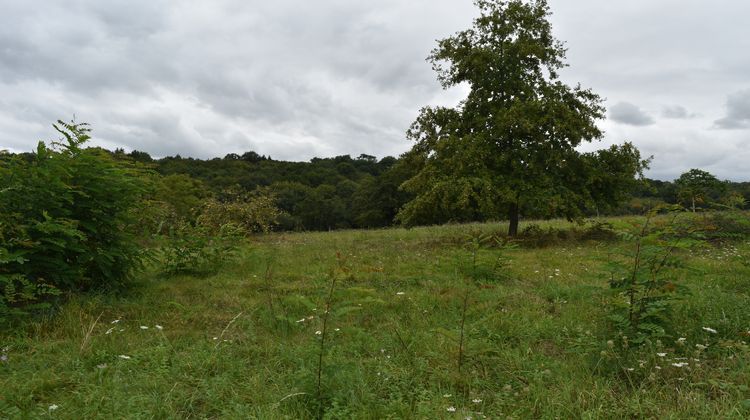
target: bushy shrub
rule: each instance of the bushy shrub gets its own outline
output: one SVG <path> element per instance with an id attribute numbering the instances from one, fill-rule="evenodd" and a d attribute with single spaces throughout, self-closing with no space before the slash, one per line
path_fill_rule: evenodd
<path id="1" fill-rule="evenodd" d="M 13 316 L 24 315 L 30 310 L 45 308 L 50 305 L 42 299 L 50 296 L 59 294 L 59 290 L 50 285 L 42 283 L 35 283 L 31 281 L 22 274 L 7 271 L 7 266 L 12 263 L 21 264 L 25 263 L 26 259 L 22 257 L 22 253 L 18 252 L 14 254 L 9 253 L 7 249 L 0 247 L 0 325 Z"/>
<path id="2" fill-rule="evenodd" d="M 594 220 L 587 223 L 581 233 L 580 237 L 584 240 L 609 241 L 617 239 L 617 233 L 611 223 Z"/>
<path id="3" fill-rule="evenodd" d="M 610 272 L 610 285 L 615 294 L 611 303 L 609 319 L 618 339 L 622 342 L 620 347 L 626 349 L 630 346 L 637 346 L 669 337 L 673 330 L 672 319 L 673 303 L 683 297 L 688 291 L 680 282 L 676 270 L 682 267 L 684 263 L 679 251 L 692 248 L 699 243 L 694 239 L 692 230 L 685 230 L 681 224 L 675 222 L 676 215 L 667 223 L 659 226 L 652 222 L 656 212 L 652 212 L 637 233 L 621 232 L 622 238 L 633 247 L 619 258 L 613 256 L 608 265 Z M 674 212 L 681 211 L 675 207 Z"/>
<path id="4" fill-rule="evenodd" d="M 106 151 L 96 148 L 82 148 L 90 138 L 88 125 L 59 122 L 53 126 L 64 138 L 48 146 L 41 141 L 34 153 L 16 156 L 0 163 L 0 246 L 9 257 L 2 262 L 2 274 L 6 285 L 13 283 L 13 287 L 2 292 L 4 302 L 32 301 L 34 294 L 44 294 L 53 289 L 63 292 L 73 292 L 124 285 L 141 261 L 142 252 L 129 228 L 132 224 L 133 210 L 145 190 L 142 171 L 128 163 L 116 160 Z"/>
<path id="5" fill-rule="evenodd" d="M 197 219 L 198 224 L 217 232 L 224 226 L 230 224 L 243 230 L 245 234 L 256 233 L 268 233 L 277 222 L 281 214 L 275 203 L 273 195 L 266 190 L 257 190 L 251 193 L 246 193 L 231 189 L 216 198 L 210 198 L 204 202 L 201 212 Z"/>
<path id="6" fill-rule="evenodd" d="M 224 262 L 234 257 L 243 235 L 242 229 L 232 224 L 224 224 L 216 230 L 204 225 L 193 225 L 189 223 L 183 223 L 171 230 L 167 243 L 162 247 L 163 261 L 163 272 L 170 275 L 181 274 L 193 274 L 204 275 L 216 272 Z"/>
<path id="7" fill-rule="evenodd" d="M 181 217 L 173 214 L 163 233 L 163 244 L 161 251 L 163 258 L 163 272 L 168 275 L 181 274 L 209 275 L 216 272 L 222 264 L 233 258 L 243 237 L 253 233 L 268 233 L 277 222 L 281 214 L 280 210 L 276 207 L 273 195 L 265 190 L 257 190 L 251 193 L 242 192 L 238 189 L 229 189 L 215 197 L 211 195 L 200 204 L 195 217 Z"/>
<path id="8" fill-rule="evenodd" d="M 721 241 L 746 238 L 750 237 L 750 213 L 738 210 L 722 211 L 708 212 L 701 215 L 690 218 L 690 222 L 694 230 L 701 232 L 709 241 Z"/>
<path id="9" fill-rule="evenodd" d="M 543 229 L 539 224 L 533 223 L 526 226 L 521 232 L 517 240 L 517 242 L 523 246 L 534 248 L 542 248 L 557 245 L 561 243 L 569 243 L 592 240 L 595 241 L 611 241 L 616 239 L 617 235 L 610 223 L 596 220 L 581 222 L 581 224 L 564 228 L 556 228 L 549 226 Z"/>

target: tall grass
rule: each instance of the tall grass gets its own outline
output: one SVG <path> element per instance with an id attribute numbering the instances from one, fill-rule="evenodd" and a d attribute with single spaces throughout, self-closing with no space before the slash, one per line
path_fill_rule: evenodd
<path id="1" fill-rule="evenodd" d="M 618 365 L 608 343 L 617 344 L 607 321 L 608 307 L 617 297 L 609 288 L 608 254 L 629 249 L 630 243 L 576 238 L 540 247 L 499 248 L 485 245 L 467 253 L 466 231 L 492 235 L 502 230 L 498 223 L 410 229 L 281 234 L 257 238 L 252 246 L 241 246 L 237 261 L 210 277 L 178 275 L 166 279 L 154 272 L 139 277 L 140 286 L 127 296 L 95 295 L 70 300 L 53 318 L 33 320 L 21 330 L 0 334 L 0 417 L 15 418 L 188 418 L 524 418 L 742 418 L 750 415 L 750 348 L 750 294 L 750 242 L 733 240 L 682 251 L 687 266 L 677 271 L 690 293 L 673 309 L 674 335 L 643 349 L 638 357 L 618 371 L 598 367 Z M 639 226 L 644 219 L 625 218 L 608 220 L 617 227 Z M 542 230 L 565 228 L 563 221 L 541 225 Z M 492 274 L 500 256 L 503 260 L 502 276 Z M 347 272 L 333 257 L 339 251 Z M 454 338 L 440 332 L 441 328 L 453 330 Z M 456 373 L 460 369 L 461 386 L 456 388 Z"/>

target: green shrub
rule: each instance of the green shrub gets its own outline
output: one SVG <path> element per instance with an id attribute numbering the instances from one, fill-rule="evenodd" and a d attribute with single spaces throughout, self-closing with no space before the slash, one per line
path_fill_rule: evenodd
<path id="1" fill-rule="evenodd" d="M 30 310 L 46 308 L 50 305 L 42 300 L 46 297 L 59 294 L 59 290 L 50 285 L 42 283 L 34 283 L 21 274 L 6 271 L 7 267 L 10 263 L 22 264 L 27 262 L 20 252 L 13 254 L 9 253 L 5 248 L 0 247 L 0 325 L 11 318 L 26 314 Z"/>
<path id="2" fill-rule="evenodd" d="M 581 239 L 586 240 L 607 241 L 611 241 L 617 239 L 617 233 L 611 223 L 594 220 L 587 223 L 581 234 Z"/>
<path id="3" fill-rule="evenodd" d="M 668 223 L 659 227 L 652 222 L 655 212 L 649 215 L 638 233 L 621 232 L 622 239 L 632 244 L 632 249 L 620 258 L 614 258 L 607 264 L 610 271 L 610 285 L 615 294 L 610 307 L 609 319 L 622 348 L 636 347 L 660 339 L 670 337 L 673 330 L 672 319 L 673 303 L 683 297 L 688 291 L 680 282 L 675 270 L 684 266 L 679 251 L 691 248 L 697 244 L 692 237 L 692 232 L 683 230 L 680 224 L 675 222 L 676 216 Z"/>
<path id="4" fill-rule="evenodd" d="M 276 206 L 274 196 L 266 190 L 257 190 L 251 193 L 241 192 L 230 188 L 217 198 L 210 198 L 204 202 L 201 212 L 197 219 L 197 223 L 217 232 L 224 226 L 230 224 L 243 230 L 245 234 L 256 233 L 268 233 L 277 222 L 281 214 L 280 210 Z"/>
<path id="5" fill-rule="evenodd" d="M 214 273 L 220 268 L 222 264 L 234 257 L 243 235 L 243 230 L 234 224 L 226 224 L 221 226 L 215 231 L 209 226 L 198 224 L 183 223 L 171 230 L 165 245 L 161 249 L 163 257 L 163 272 L 168 275 L 183 274 L 189 274 L 206 275 Z"/>
<path id="6" fill-rule="evenodd" d="M 2 302 L 32 301 L 34 294 L 43 295 L 55 290 L 62 292 L 73 292 L 122 286 L 141 262 L 142 252 L 129 228 L 132 224 L 133 210 L 145 190 L 142 171 L 128 163 L 116 160 L 107 152 L 97 148 L 82 148 L 90 138 L 88 125 L 58 121 L 54 127 L 64 138 L 48 146 L 41 142 L 34 153 L 16 156 L 0 163 L 0 248 L 14 258 L 6 258 L 1 265 L 4 285 L 14 284 L 3 292 Z"/>
<path id="7" fill-rule="evenodd" d="M 731 211 L 709 212 L 692 218 L 691 221 L 694 229 L 701 232 L 708 240 L 717 241 L 741 239 L 750 237 L 750 213 L 737 210 Z"/>
<path id="8" fill-rule="evenodd" d="M 555 245 L 560 242 L 559 230 L 551 227 L 544 229 L 539 225 L 535 223 L 533 223 L 526 226 L 521 232 L 519 237 L 521 244 L 534 248 L 541 248 Z"/>
<path id="9" fill-rule="evenodd" d="M 170 228 L 164 240 L 165 245 L 161 249 L 163 260 L 163 272 L 168 275 L 181 274 L 194 274 L 205 275 L 215 273 L 223 263 L 233 258 L 243 237 L 253 233 L 268 233 L 276 223 L 281 213 L 275 204 L 273 196 L 264 190 L 257 190 L 252 193 L 245 193 L 231 188 L 216 197 L 210 197 L 204 201 L 194 221 L 177 217 L 170 224 Z"/>

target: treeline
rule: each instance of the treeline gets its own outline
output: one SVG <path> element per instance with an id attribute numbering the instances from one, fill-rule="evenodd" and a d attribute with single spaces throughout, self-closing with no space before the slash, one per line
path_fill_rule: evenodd
<path id="1" fill-rule="evenodd" d="M 236 190 L 247 192 L 257 191 L 272 195 L 277 206 L 282 212 L 277 221 L 276 230 L 328 230 L 348 228 L 374 228 L 392 225 L 396 214 L 401 207 L 411 199 L 411 195 L 400 189 L 401 184 L 414 175 L 414 169 L 404 158 L 385 157 L 379 160 L 373 156 L 363 154 L 355 158 L 346 155 L 329 158 L 315 158 L 308 162 L 296 162 L 280 161 L 251 152 L 227 155 L 223 158 L 204 160 L 175 156 L 154 160 L 147 153 L 136 151 L 126 154 L 121 150 L 116 150 L 115 155 L 147 164 L 164 177 L 164 181 L 170 185 L 169 194 L 200 198 L 201 192 L 220 197 L 225 191 Z"/>
<path id="2" fill-rule="evenodd" d="M 696 209 L 726 209 L 730 208 L 747 209 L 750 202 L 750 182 L 733 182 L 728 180 L 720 181 L 708 172 L 694 169 L 683 174 L 674 181 L 666 181 L 647 179 L 640 183 L 631 194 L 632 198 L 618 209 L 617 214 L 643 214 L 648 208 L 652 208 L 662 203 L 675 204 L 680 204 L 691 210 L 694 204 Z"/>
<path id="3" fill-rule="evenodd" d="M 414 197 L 401 188 L 402 184 L 413 177 L 421 167 L 409 152 L 398 158 L 389 156 L 381 159 L 364 154 L 355 158 L 345 155 L 328 158 L 314 158 L 308 162 L 278 161 L 251 151 L 241 155 L 229 154 L 224 157 L 205 160 L 177 156 L 153 159 L 145 152 L 135 151 L 128 153 L 118 149 L 114 155 L 148 164 L 161 174 L 170 186 L 171 194 L 182 194 L 199 198 L 200 193 L 219 195 L 224 191 L 238 188 L 247 192 L 262 190 L 272 193 L 282 214 L 276 226 L 277 230 L 326 230 L 348 228 L 374 228 L 395 225 L 397 212 Z M 602 208 L 592 204 L 584 207 L 584 216 L 642 214 L 660 204 L 681 204 L 690 209 L 694 203 L 697 209 L 745 208 L 750 199 L 750 182 L 720 181 L 705 171 L 693 170 L 673 181 L 646 179 L 632 184 L 629 197 L 613 207 Z M 522 216 L 528 219 L 558 216 L 543 209 L 525 208 Z M 473 218 L 479 221 L 503 217 L 473 212 Z"/>
<path id="4" fill-rule="evenodd" d="M 314 158 L 307 162 L 278 161 L 251 151 L 243 154 L 229 154 L 223 157 L 204 160 L 187 157 L 173 156 L 157 159 L 142 151 L 126 152 L 120 149 L 110 152 L 115 159 L 135 162 L 159 174 L 161 179 L 154 200 L 168 203 L 179 218 L 192 219 L 205 200 L 212 196 L 220 200 L 228 194 L 247 193 L 265 194 L 271 197 L 280 212 L 274 228 L 282 231 L 388 227 L 397 224 L 396 215 L 414 196 L 400 187 L 421 169 L 420 163 L 409 152 L 398 158 L 390 156 L 379 159 L 374 156 L 362 154 L 355 158 L 345 155 L 328 158 Z M 745 208 L 750 200 L 750 182 L 720 181 L 705 171 L 693 170 L 673 181 L 646 179 L 632 184 L 627 192 L 629 198 L 620 201 L 616 206 L 600 207 L 593 203 L 583 206 L 583 216 L 641 214 L 660 204 L 683 204 L 687 209 L 695 205 L 696 209 Z M 501 218 L 503 216 L 465 209 L 461 216 L 444 215 L 442 222 L 473 220 L 483 221 Z M 524 208 L 522 213 L 523 218 L 530 219 L 560 216 L 545 209 Z M 13 155 L 5 154 L 4 159 L 9 159 Z M 31 159 L 31 153 L 21 155 Z"/>

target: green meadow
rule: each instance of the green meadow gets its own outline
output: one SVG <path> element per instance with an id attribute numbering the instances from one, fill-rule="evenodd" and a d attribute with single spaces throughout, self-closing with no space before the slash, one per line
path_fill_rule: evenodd
<path id="1" fill-rule="evenodd" d="M 750 243 L 746 240 L 715 241 L 680 252 L 686 264 L 670 269 L 675 282 L 687 290 L 672 302 L 672 327 L 668 336 L 626 349 L 608 319 L 611 308 L 621 296 L 611 290 L 607 262 L 632 251 L 632 242 L 594 235 L 561 235 L 510 246 L 501 240 L 507 224 L 472 224 L 422 228 L 273 234 L 250 238 L 218 273 L 208 276 L 164 276 L 155 267 L 140 275 L 136 286 L 123 295 L 74 295 L 52 315 L 30 321 L 0 337 L 0 418 L 344 418 L 476 418 L 747 418 L 750 414 L 750 294 Z M 636 229 L 644 219 L 622 218 L 610 220 L 616 229 Z M 540 222 L 541 228 L 556 227 L 561 233 L 580 228 L 562 221 Z"/>

